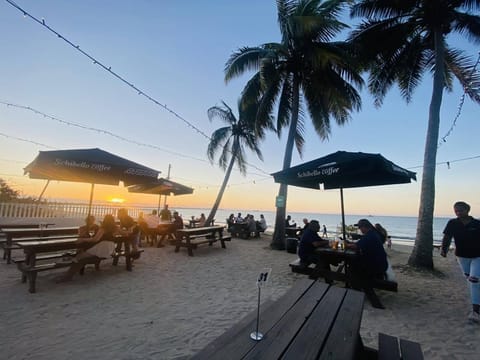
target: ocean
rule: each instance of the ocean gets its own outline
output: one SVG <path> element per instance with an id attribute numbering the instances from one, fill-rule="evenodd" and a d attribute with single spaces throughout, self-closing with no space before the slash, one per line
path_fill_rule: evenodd
<path id="1" fill-rule="evenodd" d="M 347 226 L 355 224 L 360 218 L 366 218 L 374 224 L 379 223 L 387 230 L 394 243 L 409 245 L 413 245 L 416 234 L 417 221 L 417 217 L 391 216 L 363 215 L 349 215 L 345 214 L 345 222 Z M 302 226 L 302 219 L 306 218 L 309 220 L 318 220 L 321 225 L 326 225 L 329 236 L 341 235 L 341 214 L 327 214 L 313 213 L 287 212 L 292 218 L 292 223 Z M 228 217 L 232 212 L 236 216 L 239 211 L 244 216 L 248 213 L 253 215 L 256 220 L 260 219 L 260 214 L 263 214 L 267 222 L 267 233 L 272 233 L 275 219 L 275 211 L 266 211 L 250 210 L 252 211 L 225 209 L 219 209 L 216 214 L 215 221 L 218 224 L 225 224 Z M 192 216 L 199 217 L 202 212 L 208 217 L 210 209 L 202 208 L 179 208 L 170 210 L 177 210 L 184 220 L 189 220 Z M 441 217 L 434 217 L 433 226 L 434 242 L 441 242 L 444 228 L 449 218 Z"/>

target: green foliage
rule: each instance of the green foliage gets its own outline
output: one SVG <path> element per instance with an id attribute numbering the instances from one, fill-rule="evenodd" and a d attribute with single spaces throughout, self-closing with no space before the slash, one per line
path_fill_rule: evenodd
<path id="1" fill-rule="evenodd" d="M 7 202 L 11 201 L 16 200 L 19 198 L 19 192 L 11 188 L 4 180 L 0 178 L 0 202 Z"/>

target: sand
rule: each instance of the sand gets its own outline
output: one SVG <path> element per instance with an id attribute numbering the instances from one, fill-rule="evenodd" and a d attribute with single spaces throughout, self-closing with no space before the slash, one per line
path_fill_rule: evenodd
<path id="1" fill-rule="evenodd" d="M 272 268 L 271 282 L 262 292 L 262 302 L 268 299 L 276 299 L 286 292 L 296 280 L 304 275 L 291 273 L 288 265 L 297 255 L 269 249 L 270 238 L 263 234 L 261 239 L 245 240 L 233 239 L 224 250 L 217 244 L 201 247 L 194 252 L 194 257 L 188 257 L 185 248 L 176 254 L 173 247 L 157 248 L 147 247 L 131 273 L 126 271 L 123 265 L 114 268 L 108 261 L 103 262 L 99 273 L 89 267 L 83 277 L 76 276 L 72 282 L 59 284 L 54 282 L 58 272 L 40 273 L 37 280 L 37 294 L 28 293 L 26 284 L 20 283 L 20 273 L 15 266 L 0 262 L 0 320 L 3 342 L 1 358 L 10 359 L 155 359 L 187 359 L 250 312 L 255 310 L 257 297 L 256 277 L 263 268 Z M 399 284 L 399 293 L 377 291 L 387 310 L 375 309 L 366 301 L 362 320 L 361 335 L 365 345 L 377 348 L 378 331 L 420 342 L 426 359 L 478 359 L 480 351 L 480 325 L 467 324 L 466 319 L 469 308 L 468 290 L 452 255 L 445 259 L 435 253 L 436 273 L 413 271 L 405 266 L 411 248 L 395 246 L 389 253 Z"/>

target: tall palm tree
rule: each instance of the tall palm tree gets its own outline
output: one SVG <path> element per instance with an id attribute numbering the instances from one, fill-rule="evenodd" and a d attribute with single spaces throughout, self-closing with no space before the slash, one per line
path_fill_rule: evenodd
<path id="1" fill-rule="evenodd" d="M 361 109 L 361 98 L 353 85 L 362 86 L 362 80 L 349 53 L 348 43 L 331 41 L 335 36 L 348 26 L 337 19 L 347 1 L 341 0 L 277 0 L 278 18 L 282 38 L 280 43 L 268 43 L 255 47 L 243 47 L 232 54 L 225 65 L 225 81 L 227 82 L 249 70 L 257 71 L 246 86 L 243 92 L 245 97 L 259 100 L 259 107 L 257 115 L 257 127 L 268 126 L 269 115 L 273 113 L 274 105 L 278 106 L 276 129 L 280 137 L 282 128 L 288 127 L 288 134 L 283 161 L 283 169 L 290 168 L 294 144 L 301 156 L 304 143 L 304 115 L 308 113 L 316 131 L 321 139 L 327 139 L 330 133 L 330 120 L 332 116 L 339 125 L 345 124 L 349 119 L 351 111 Z M 275 227 L 271 247 L 277 249 L 285 249 L 285 223 L 287 192 L 287 185 L 281 183 L 277 197 Z"/>
<path id="2" fill-rule="evenodd" d="M 370 64 L 369 88 L 375 98 L 376 105 L 380 106 L 387 92 L 393 84 L 397 83 L 404 98 L 409 102 L 416 87 L 420 82 L 423 74 L 428 71 L 433 72 L 433 86 L 431 98 L 425 148 L 418 221 L 415 244 L 408 264 L 433 269 L 433 223 L 435 192 L 435 167 L 439 135 L 440 111 L 444 89 L 451 90 L 456 77 L 471 99 L 480 104 L 480 79 L 471 58 L 467 57 L 463 51 L 449 47 L 447 43 L 447 36 L 454 31 L 477 43 L 480 42 L 480 17 L 471 13 L 480 9 L 480 0 L 361 0 L 352 7 L 351 15 L 368 18 L 353 33 L 350 39 L 357 45 L 360 52 Z"/>
<path id="3" fill-rule="evenodd" d="M 238 105 L 238 120 L 235 116 L 232 110 L 226 103 L 222 101 L 222 106 L 215 106 L 208 109 L 208 116 L 210 121 L 217 117 L 228 125 L 220 128 L 213 132 L 210 142 L 208 146 L 207 155 L 211 162 L 213 163 L 216 152 L 221 148 L 221 154 L 218 160 L 219 166 L 224 170 L 226 170 L 224 179 L 214 204 L 206 220 L 207 225 L 214 219 L 230 177 L 234 164 L 236 163 L 241 173 L 246 175 L 246 166 L 245 147 L 255 152 L 260 159 L 263 160 L 262 154 L 258 146 L 258 140 L 263 138 L 264 134 L 262 129 L 255 131 L 254 121 L 256 112 L 255 103 L 247 104 L 239 100 Z"/>

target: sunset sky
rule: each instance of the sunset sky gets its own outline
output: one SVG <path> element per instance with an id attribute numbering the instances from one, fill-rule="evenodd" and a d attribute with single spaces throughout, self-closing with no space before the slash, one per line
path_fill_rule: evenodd
<path id="1" fill-rule="evenodd" d="M 15 0 L 17 5 L 52 28 L 81 49 L 161 104 L 160 106 L 141 95 L 39 24 L 27 17 L 4 0 L 0 0 L 0 161 L 0 177 L 24 195 L 38 196 L 46 182 L 23 176 L 23 168 L 36 157 L 39 150 L 99 148 L 161 171 L 163 177 L 167 177 L 169 165 L 171 179 L 194 188 L 194 194 L 168 198 L 169 207 L 212 207 L 225 173 L 206 159 L 208 139 L 198 131 L 208 135 L 224 124 L 217 120 L 210 122 L 207 117 L 207 109 L 224 101 L 235 110 L 238 98 L 246 81 L 252 74 L 225 84 L 223 71 L 226 60 L 239 47 L 280 41 L 275 0 L 207 1 L 101 0 L 66 1 L 58 0 Z M 363 104 L 360 113 L 353 113 L 350 123 L 342 127 L 333 126 L 330 139 L 322 143 L 307 120 L 303 159 L 295 151 L 292 166 L 341 150 L 379 153 L 399 165 L 417 173 L 418 181 L 410 184 L 345 190 L 345 211 L 351 214 L 418 215 L 424 147 L 432 82 L 430 74 L 426 74 L 411 103 L 407 105 L 395 88 L 388 94 L 382 107 L 377 110 L 365 89 L 362 93 Z M 479 107 L 466 98 L 455 128 L 438 149 L 437 162 L 435 215 L 453 216 L 452 204 L 459 199 L 472 204 L 472 215 L 480 217 L 480 149 L 478 137 L 480 133 Z M 274 210 L 278 186 L 268 174 L 281 170 L 287 134 L 285 130 L 279 138 L 272 132 L 260 146 L 264 156 L 263 162 L 248 152 L 248 175 L 244 177 L 235 169 L 221 204 L 221 208 Z M 340 213 L 339 190 L 319 191 L 289 187 L 287 211 Z M 126 204 L 157 204 L 158 196 L 130 194 L 122 187 L 97 185 L 94 198 L 99 203 L 115 198 L 124 199 Z M 45 194 L 46 199 L 88 200 L 90 184 L 51 182 Z M 456 116 L 463 91 L 456 82 L 454 92 L 444 94 L 441 117 L 440 138 L 447 134 Z M 458 38 L 450 38 L 450 44 L 465 50 L 476 60 L 479 48 Z"/>

